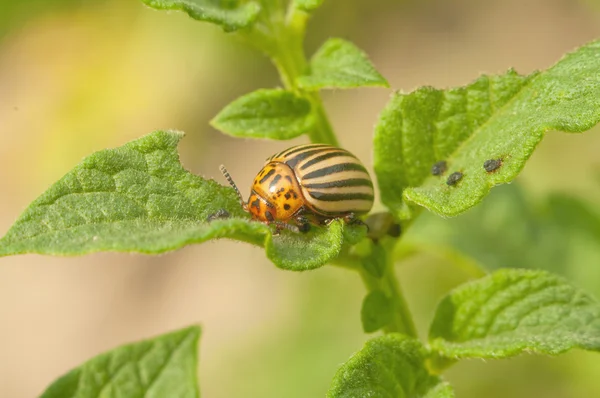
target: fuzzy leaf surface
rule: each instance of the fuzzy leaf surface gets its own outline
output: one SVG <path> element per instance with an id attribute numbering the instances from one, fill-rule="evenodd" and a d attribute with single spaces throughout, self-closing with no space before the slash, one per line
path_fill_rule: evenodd
<path id="1" fill-rule="evenodd" d="M 241 207 L 233 189 L 189 173 L 180 165 L 177 145 L 184 133 L 157 131 L 117 148 L 100 151 L 88 157 L 51 187 L 30 205 L 0 241 L 0 256 L 28 253 L 59 255 L 79 255 L 101 251 L 132 252 L 155 254 L 177 249 L 192 243 L 200 243 L 210 239 L 229 238 L 265 247 L 267 255 L 278 267 L 294 270 L 312 269 L 321 266 L 338 255 L 345 240 L 344 228 L 364 236 L 364 227 L 347 227 L 340 221 L 332 223 L 329 227 L 313 227 L 308 234 L 297 234 L 287 231 L 273 237 L 270 228 L 262 223 L 251 221 Z M 208 222 L 207 218 L 221 209 L 226 209 L 232 217 Z"/>
<path id="2" fill-rule="evenodd" d="M 455 359 L 471 357 L 482 358 L 502 358 L 516 355 L 523 352 L 532 352 L 556 355 L 574 348 L 598 351 L 600 347 L 600 304 L 592 297 L 571 285 L 562 278 L 544 271 L 513 269 L 504 269 L 455 289 L 439 303 L 429 334 L 430 344 L 433 350 L 443 357 Z"/>
<path id="3" fill-rule="evenodd" d="M 245 2 L 241 5 L 239 1 L 205 0 L 142 0 L 143 3 L 152 8 L 162 10 L 176 10 L 183 11 L 195 20 L 210 22 L 220 25 L 225 31 L 230 32 L 249 26 L 255 21 L 260 11 L 260 7 L 259 3 L 255 1 Z"/>
<path id="4" fill-rule="evenodd" d="M 578 49 L 544 72 L 521 76 L 512 70 L 501 76 L 483 76 L 468 86 L 441 91 L 427 86 L 409 94 L 396 93 L 385 108 L 376 127 L 375 148 L 375 167 L 383 202 L 402 219 L 411 218 L 408 202 L 423 206 L 442 216 L 456 216 L 480 202 L 493 186 L 509 182 L 516 177 L 546 131 L 581 132 L 588 130 L 600 121 L 600 59 L 597 55 L 600 50 L 600 41 L 595 41 Z M 439 176 L 431 176 L 431 166 L 442 159 L 448 163 L 447 171 Z M 490 173 L 483 168 L 484 162 L 491 159 L 501 159 L 500 167 Z M 453 187 L 446 184 L 448 176 L 457 171 L 464 175 Z"/>
<path id="5" fill-rule="evenodd" d="M 125 345 L 97 356 L 59 378 L 46 389 L 40 398 L 87 398 L 110 397 L 139 397 L 143 396 L 159 398 L 179 397 L 184 398 L 196 398 L 200 396 L 197 377 L 198 347 L 200 328 L 195 326 L 136 343 Z"/>
<path id="6" fill-rule="evenodd" d="M 398 397 L 399 398 L 450 398 L 454 397 L 451 387 L 441 381 L 439 377 L 429 374 L 425 366 L 425 349 L 417 340 L 398 334 L 389 334 L 368 341 L 362 350 L 355 354 L 337 371 L 327 395 L 328 398 Z"/>
<path id="7" fill-rule="evenodd" d="M 384 77 L 378 72 L 368 58 L 366 54 L 352 43 L 342 39 L 335 38 L 331 38 L 323 44 L 310 61 L 310 74 L 298 77 L 298 82 L 299 86 L 308 90 L 316 90 L 324 88 L 353 88 L 365 86 L 372 86 L 389 87 L 388 83 Z"/>
<path id="8" fill-rule="evenodd" d="M 212 126 L 228 134 L 238 137 L 283 140 L 291 139 L 308 132 L 314 125 L 315 120 L 311 110 L 311 106 L 309 101 L 289 91 L 277 89 L 260 89 L 235 100 L 224 108 L 211 122 Z"/>

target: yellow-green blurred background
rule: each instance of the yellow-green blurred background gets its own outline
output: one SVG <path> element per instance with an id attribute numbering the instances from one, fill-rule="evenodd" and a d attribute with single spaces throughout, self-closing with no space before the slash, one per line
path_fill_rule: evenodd
<path id="1" fill-rule="evenodd" d="M 311 398 L 323 396 L 336 369 L 370 337 L 362 333 L 359 315 L 364 289 L 357 275 L 330 266 L 306 274 L 277 270 L 258 248 L 235 242 L 221 241 L 192 246 L 160 256 L 98 254 L 75 258 L 57 258 L 29 255 L 0 259 L 0 398 L 35 397 L 59 375 L 102 351 L 194 323 L 201 323 L 200 383 L 203 397 Z M 181 13 L 153 11 L 134 0 L 0 0 L 0 235 L 5 233 L 24 207 L 90 152 L 124 143 L 157 129 L 175 128 L 188 133 L 180 147 L 183 166 L 196 173 L 221 180 L 217 165 L 225 163 L 246 194 L 248 185 L 266 157 L 291 143 L 238 140 L 222 135 L 208 126 L 208 122 L 227 102 L 253 89 L 279 85 L 275 70 L 265 58 L 213 26 L 191 20 Z M 466 84 L 482 73 L 500 73 L 513 66 L 522 74 L 550 66 L 566 52 L 600 36 L 600 3 L 590 0 L 327 0 L 310 23 L 306 47 L 310 54 L 330 35 L 349 39 L 365 50 L 393 88 L 408 91 L 422 85 L 445 87 Z M 574 352 L 558 358 L 526 356 L 504 361 L 468 361 L 457 365 L 446 374 L 460 397 L 600 397 L 600 354 Z M 523 196 L 532 203 L 543 202 L 550 192 L 563 192 L 582 199 L 593 209 L 600 199 L 600 136 L 597 129 L 582 135 L 548 134 L 518 179 Z M 372 128 L 391 90 L 363 89 L 325 93 L 326 106 L 342 144 L 370 165 Z M 414 256 L 397 270 L 420 331 L 424 337 L 437 300 L 450 288 L 467 280 L 469 274 L 435 253 Z M 560 268 L 573 282 L 600 297 L 600 253 L 597 240 L 575 239 Z M 507 246 L 511 258 L 526 258 L 538 231 L 524 231 L 517 245 Z M 493 230 L 498 220 L 488 208 L 488 217 L 480 217 L 480 227 Z M 515 229 L 508 225 L 494 240 L 503 248 L 502 236 L 515 240 Z M 503 262 L 504 256 L 493 255 L 490 267 L 516 265 Z M 574 238 L 558 228 L 555 243 Z"/>

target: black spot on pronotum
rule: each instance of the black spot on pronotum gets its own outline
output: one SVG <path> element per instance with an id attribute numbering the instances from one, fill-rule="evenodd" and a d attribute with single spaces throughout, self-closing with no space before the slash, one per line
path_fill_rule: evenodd
<path id="1" fill-rule="evenodd" d="M 431 168 L 431 174 L 435 176 L 439 176 L 445 173 L 447 169 L 447 162 L 442 160 L 435 163 Z"/>
<path id="2" fill-rule="evenodd" d="M 254 200 L 250 205 L 250 207 L 254 207 L 258 210 L 260 210 L 260 201 L 258 198 Z"/>
<path id="3" fill-rule="evenodd" d="M 286 203 L 286 204 L 283 205 L 285 211 L 290 210 L 291 206 L 290 205 Z"/>
<path id="4" fill-rule="evenodd" d="M 446 181 L 446 184 L 450 186 L 453 186 L 457 184 L 463 177 L 463 173 L 459 171 L 458 171 L 449 175 L 449 176 Z"/>
<path id="5" fill-rule="evenodd" d="M 270 222 L 274 221 L 273 215 L 270 213 L 272 212 L 266 211 L 265 214 L 266 219 Z"/>
<path id="6" fill-rule="evenodd" d="M 490 173 L 495 171 L 502 166 L 502 159 L 489 159 L 484 162 L 483 167 L 484 168 L 486 172 Z"/>
<path id="7" fill-rule="evenodd" d="M 291 194 L 292 193 L 288 192 L 283 196 L 288 200 L 291 198 Z"/>

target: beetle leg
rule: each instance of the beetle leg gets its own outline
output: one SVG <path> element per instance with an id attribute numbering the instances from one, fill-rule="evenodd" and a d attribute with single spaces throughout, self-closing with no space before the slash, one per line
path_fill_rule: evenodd
<path id="1" fill-rule="evenodd" d="M 305 217 L 301 215 L 300 215 L 295 218 L 295 219 L 297 226 L 299 232 L 305 233 L 309 231 L 310 229 L 310 225 L 309 220 Z"/>
<path id="2" fill-rule="evenodd" d="M 273 234 L 274 235 L 279 235 L 282 230 L 286 229 L 292 232 L 296 233 L 300 232 L 300 230 L 298 226 L 291 224 L 279 221 L 276 221 L 268 223 L 268 225 L 275 225 L 275 230 Z"/>
<path id="3" fill-rule="evenodd" d="M 368 232 L 369 228 L 367 224 L 360 219 L 353 213 L 350 213 L 346 215 L 343 218 L 346 223 L 350 225 L 363 225 L 366 227 Z"/>
<path id="4" fill-rule="evenodd" d="M 207 216 L 206 221 L 210 222 L 217 219 L 225 219 L 230 217 L 230 213 L 225 209 L 220 209 L 215 212 Z"/>

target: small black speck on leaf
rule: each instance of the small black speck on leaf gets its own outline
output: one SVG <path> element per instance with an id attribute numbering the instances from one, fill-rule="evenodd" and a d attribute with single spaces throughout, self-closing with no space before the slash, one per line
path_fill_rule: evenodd
<path id="1" fill-rule="evenodd" d="M 489 173 L 497 170 L 502 164 L 502 160 L 500 159 L 489 159 L 484 162 L 483 166 L 485 170 Z"/>
<path id="2" fill-rule="evenodd" d="M 435 163 L 431 168 L 431 174 L 435 176 L 439 176 L 443 174 L 444 174 L 447 169 L 447 162 L 442 160 Z"/>
<path id="3" fill-rule="evenodd" d="M 456 185 L 463 177 L 463 173 L 459 171 L 458 171 L 449 175 L 446 182 L 447 185 L 452 186 Z"/>

